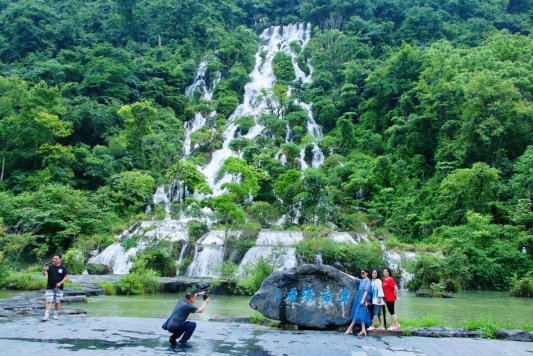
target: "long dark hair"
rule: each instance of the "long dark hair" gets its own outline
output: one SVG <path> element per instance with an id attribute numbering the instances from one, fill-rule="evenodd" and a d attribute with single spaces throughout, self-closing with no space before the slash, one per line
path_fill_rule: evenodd
<path id="1" fill-rule="evenodd" d="M 386 267 L 384 268 L 383 269 L 383 270 L 387 270 L 390 278 L 391 276 L 392 278 L 392 273 L 390 268 Z"/>
<path id="2" fill-rule="evenodd" d="M 380 277 L 380 271 L 377 269 L 373 269 L 372 272 L 372 274 L 375 270 L 377 273 L 377 277 L 375 278 L 379 279 Z"/>

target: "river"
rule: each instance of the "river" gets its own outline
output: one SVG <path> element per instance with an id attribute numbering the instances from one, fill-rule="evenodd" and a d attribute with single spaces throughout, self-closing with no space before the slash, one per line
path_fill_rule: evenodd
<path id="1" fill-rule="evenodd" d="M 400 319 L 419 319 L 430 316 L 443 323 L 450 326 L 459 326 L 466 320 L 484 318 L 515 325 L 531 325 L 531 315 L 533 315 L 533 299 L 509 297 L 506 292 L 459 292 L 454 299 L 426 298 L 418 298 L 412 293 L 405 291 L 400 291 L 399 300 L 397 304 L 397 312 Z M 182 295 L 170 294 L 159 294 L 147 296 L 111 296 L 91 297 L 86 305 L 81 306 L 92 316 L 121 316 L 144 317 L 165 317 L 170 313 L 177 300 Z M 235 296 L 223 296 L 213 295 L 209 306 L 203 314 L 195 315 L 195 319 L 204 320 L 215 317 L 247 317 L 257 313 L 247 305 L 251 297 Z M 201 304 L 198 300 L 196 304 Z"/>

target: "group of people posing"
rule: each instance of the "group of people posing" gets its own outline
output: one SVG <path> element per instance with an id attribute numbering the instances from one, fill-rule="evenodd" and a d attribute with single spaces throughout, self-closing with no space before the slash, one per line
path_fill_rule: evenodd
<path id="1" fill-rule="evenodd" d="M 351 323 L 345 333 L 347 335 L 353 333 L 353 329 L 356 324 L 360 324 L 361 330 L 357 336 L 366 336 L 368 331 L 377 330 L 381 331 L 385 330 L 384 315 L 385 305 L 391 315 L 392 325 L 386 330 L 396 330 L 400 328 L 395 311 L 395 302 L 397 299 L 398 288 L 391 274 L 390 268 L 383 268 L 383 282 L 380 278 L 380 271 L 373 268 L 370 280 L 368 270 L 361 270 L 361 278 L 345 274 L 355 282 L 357 289 L 357 293 L 353 303 L 350 315 Z M 379 327 L 376 329 L 376 323 L 379 319 Z"/>

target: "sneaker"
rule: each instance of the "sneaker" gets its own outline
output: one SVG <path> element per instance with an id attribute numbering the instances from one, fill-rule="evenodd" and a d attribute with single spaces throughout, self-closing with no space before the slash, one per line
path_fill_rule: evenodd
<path id="1" fill-rule="evenodd" d="M 393 326 L 390 327 L 386 330 L 389 331 L 393 331 L 397 330 L 398 327 L 393 325 Z"/>
<path id="2" fill-rule="evenodd" d="M 381 327 L 377 328 L 377 331 L 385 331 L 385 328 L 384 327 Z"/>
<path id="3" fill-rule="evenodd" d="M 43 318 L 40 320 L 44 321 L 48 321 L 49 319 L 49 314 L 45 314 Z"/>
<path id="4" fill-rule="evenodd" d="M 377 329 L 373 326 L 371 326 L 367 328 L 367 331 L 372 331 Z"/>
<path id="5" fill-rule="evenodd" d="M 54 320 L 58 320 L 58 314 L 54 313 L 53 318 Z"/>

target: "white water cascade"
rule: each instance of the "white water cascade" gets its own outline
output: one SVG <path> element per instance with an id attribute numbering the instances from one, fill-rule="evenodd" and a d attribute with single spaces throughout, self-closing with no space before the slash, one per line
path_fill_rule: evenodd
<path id="1" fill-rule="evenodd" d="M 406 261 L 411 261 L 416 260 L 417 256 L 415 252 L 401 251 L 403 252 L 391 251 L 387 251 L 385 244 L 381 241 L 381 246 L 383 253 L 383 258 L 387 267 L 391 268 L 395 272 L 400 274 L 400 278 L 399 289 L 407 289 L 407 283 L 414 278 L 414 274 L 406 270 L 404 266 Z"/>
<path id="2" fill-rule="evenodd" d="M 195 249 L 194 258 L 187 270 L 187 276 L 210 277 L 218 277 L 220 273 L 220 269 L 223 263 L 224 251 L 223 243 L 226 232 L 222 230 L 212 230 L 195 244 Z"/>
<path id="3" fill-rule="evenodd" d="M 281 270 L 297 266 L 296 251 L 295 247 L 298 242 L 302 241 L 304 237 L 302 232 L 298 231 L 281 231 L 261 230 L 256 241 L 256 245 L 247 251 L 240 264 L 239 269 L 239 274 L 245 274 L 247 270 L 257 263 L 260 258 L 267 258 L 274 262 L 276 270 Z"/>
<path id="4" fill-rule="evenodd" d="M 188 87 L 187 87 L 185 92 L 188 97 L 192 97 L 200 91 L 202 99 L 208 100 L 212 100 L 215 88 L 221 79 L 221 73 L 217 71 L 210 85 L 208 82 L 207 73 L 208 61 L 206 59 L 200 63 L 195 75 L 193 83 Z M 191 134 L 200 129 L 207 124 L 207 120 L 215 115 L 217 113 L 213 111 L 207 116 L 201 113 L 196 113 L 194 119 L 185 123 L 185 128 L 184 151 L 185 156 L 189 156 L 192 150 L 191 143 Z"/>
<path id="5" fill-rule="evenodd" d="M 272 60 L 277 52 L 282 51 L 289 54 L 292 59 L 297 78 L 305 82 L 310 81 L 310 75 L 306 76 L 296 63 L 296 54 L 290 49 L 290 43 L 294 41 L 298 42 L 302 48 L 309 42 L 311 28 L 310 24 L 294 24 L 286 26 L 274 26 L 264 30 L 260 37 L 264 43 L 256 54 L 255 66 L 250 75 L 250 82 L 245 86 L 243 103 L 238 106 L 228 120 L 228 124 L 223 134 L 223 147 L 212 154 L 211 160 L 202 170 L 213 190 L 213 196 L 222 194 L 221 184 L 229 181 L 229 177 L 218 177 L 218 173 L 225 160 L 230 157 L 235 157 L 239 154 L 229 148 L 231 140 L 235 138 L 235 134 L 238 128 L 234 121 L 237 117 L 248 116 L 254 117 L 255 123 L 244 137 L 252 139 L 260 135 L 264 128 L 257 120 L 260 115 L 268 110 L 265 100 L 260 100 L 262 91 L 272 89 L 275 79 L 272 67 Z"/>

